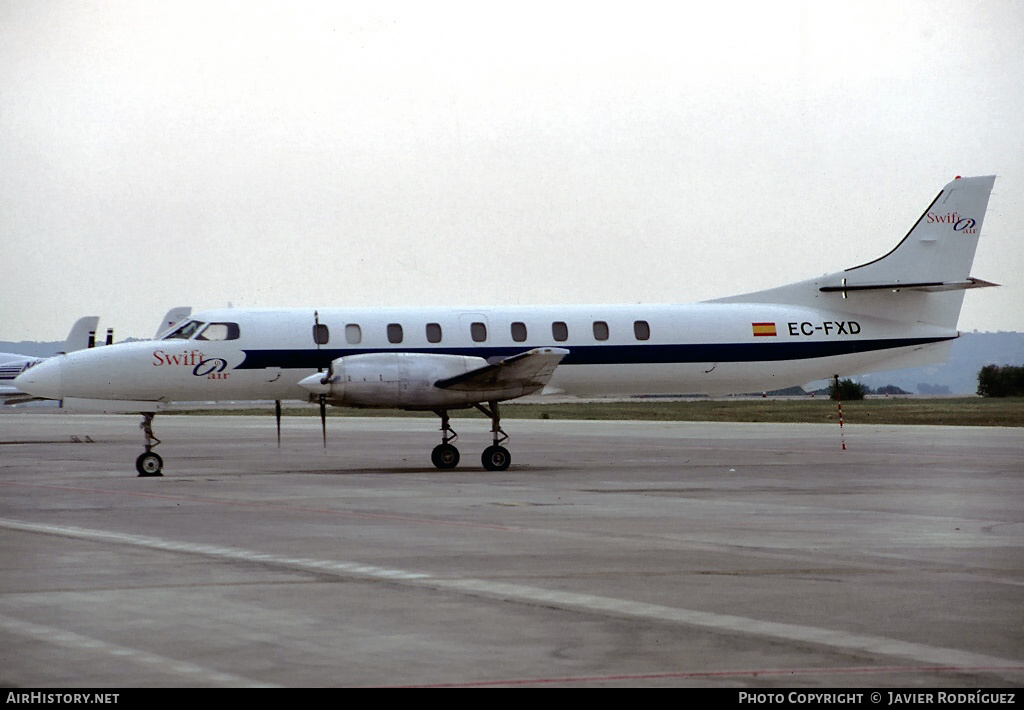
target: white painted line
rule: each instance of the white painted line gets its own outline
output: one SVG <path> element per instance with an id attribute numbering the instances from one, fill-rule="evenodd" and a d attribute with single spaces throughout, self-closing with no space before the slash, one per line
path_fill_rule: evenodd
<path id="1" fill-rule="evenodd" d="M 123 544 L 153 549 L 202 555 L 226 560 L 255 562 L 314 572 L 401 582 L 414 585 L 519 603 L 537 603 L 570 610 L 660 621 L 744 636 L 756 636 L 803 644 L 813 644 L 841 652 L 856 652 L 904 658 L 931 665 L 954 667 L 995 667 L 1020 666 L 1022 661 L 991 656 L 973 652 L 808 626 L 772 622 L 737 616 L 669 607 L 641 602 L 470 578 L 456 579 L 424 573 L 378 567 L 359 563 L 284 556 L 196 543 L 176 542 L 154 537 L 4 519 L 0 519 L 0 527 L 16 530 Z"/>
<path id="2" fill-rule="evenodd" d="M 252 680 L 240 676 L 224 673 L 183 661 L 166 657 L 140 650 L 116 645 L 75 633 L 0 615 L 0 629 L 9 632 L 30 637 L 68 649 L 75 649 L 117 657 L 121 662 L 126 660 L 168 675 L 179 675 L 185 683 L 196 684 L 202 683 L 230 687 L 281 687 L 276 685 Z"/>

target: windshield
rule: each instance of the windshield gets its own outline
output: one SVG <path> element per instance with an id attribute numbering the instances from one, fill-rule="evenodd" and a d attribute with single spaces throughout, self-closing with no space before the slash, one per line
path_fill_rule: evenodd
<path id="1" fill-rule="evenodd" d="M 239 328 L 236 323 L 224 322 L 215 322 L 209 324 L 203 331 L 196 336 L 196 340 L 208 340 L 213 341 L 234 340 L 239 338 Z"/>
<path id="2" fill-rule="evenodd" d="M 189 339 L 203 324 L 202 322 L 194 320 L 190 320 L 185 323 L 168 334 L 162 339 Z"/>

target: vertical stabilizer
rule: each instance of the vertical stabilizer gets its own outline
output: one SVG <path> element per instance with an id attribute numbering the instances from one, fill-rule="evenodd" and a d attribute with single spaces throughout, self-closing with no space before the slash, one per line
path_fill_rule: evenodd
<path id="1" fill-rule="evenodd" d="M 93 316 L 81 318 L 73 325 L 62 349 L 59 353 L 68 353 L 84 349 L 90 347 L 90 334 L 94 339 L 97 326 L 98 328 L 99 317 Z"/>
<path id="2" fill-rule="evenodd" d="M 890 253 L 871 262 L 845 270 L 845 275 L 850 285 L 933 284 L 964 282 L 969 276 L 995 176 L 956 178 L 947 184 L 900 243 Z"/>
<path id="3" fill-rule="evenodd" d="M 900 242 L 887 254 L 870 262 L 821 277 L 762 291 L 710 301 L 717 303 L 774 303 L 811 307 L 860 316 L 871 316 L 904 324 L 927 324 L 955 332 L 965 292 L 969 289 L 996 285 L 969 276 L 995 176 L 956 178 L 946 185 Z"/>
<path id="4" fill-rule="evenodd" d="M 170 309 L 164 316 L 157 328 L 154 339 L 159 339 L 161 335 L 165 333 L 175 326 L 180 323 L 191 314 L 192 308 L 183 306 Z"/>

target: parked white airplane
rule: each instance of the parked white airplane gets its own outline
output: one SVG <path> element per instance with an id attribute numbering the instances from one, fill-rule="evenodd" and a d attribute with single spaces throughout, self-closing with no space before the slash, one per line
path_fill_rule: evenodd
<path id="1" fill-rule="evenodd" d="M 0 400 L 5 404 L 16 404 L 31 401 L 36 398 L 18 389 L 13 383 L 18 376 L 30 368 L 39 364 L 46 359 L 17 353 L 0 353 Z M 59 354 L 67 353 L 94 346 L 99 318 L 94 316 L 80 318 L 74 323 Z"/>
<path id="2" fill-rule="evenodd" d="M 431 458 L 438 468 L 454 468 L 459 459 L 448 415 L 450 409 L 476 407 L 492 420 L 493 443 L 481 456 L 487 470 L 504 470 L 510 463 L 497 403 L 543 390 L 584 395 L 682 393 L 728 393 L 780 388 L 823 378 L 945 361 L 966 289 L 994 285 L 968 276 L 995 177 L 958 178 L 946 185 L 899 244 L 886 256 L 853 268 L 774 289 L 688 305 L 597 305 L 472 308 L 217 310 L 201 312 L 159 340 L 124 344 L 52 358 L 17 377 L 16 386 L 37 396 L 143 413 L 147 445 L 135 464 L 141 475 L 159 475 L 162 467 L 150 425 L 155 412 L 170 401 L 269 399 L 284 399 L 320 400 L 322 423 L 325 405 L 435 411 L 442 419 L 441 440 Z"/>

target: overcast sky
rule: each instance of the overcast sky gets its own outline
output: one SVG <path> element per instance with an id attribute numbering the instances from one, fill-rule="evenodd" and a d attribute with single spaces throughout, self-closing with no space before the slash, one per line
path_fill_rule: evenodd
<path id="1" fill-rule="evenodd" d="M 868 262 L 893 248 L 946 182 L 957 175 L 998 174 L 972 275 L 1006 286 L 967 292 L 961 330 L 1024 330 L 1024 6 L 1019 0 L 835 2 L 324 2 L 190 2 L 0 0 L 0 340 L 57 340 L 80 315 L 97 315 L 121 337 L 150 335 L 169 307 L 431 305 L 697 301 L 773 286 Z"/>

